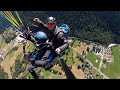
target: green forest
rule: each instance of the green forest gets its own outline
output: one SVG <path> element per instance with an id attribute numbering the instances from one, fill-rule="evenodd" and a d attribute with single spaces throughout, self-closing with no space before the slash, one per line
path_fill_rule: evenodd
<path id="1" fill-rule="evenodd" d="M 58 23 L 58 25 L 62 25 L 60 24 L 64 23 L 68 24 L 71 30 L 70 32 L 70 36 L 72 37 L 76 37 L 87 40 L 100 43 L 100 44 L 107 45 L 111 43 L 120 43 L 120 24 L 120 12 L 118 11 L 18 11 L 19 14 L 21 18 L 25 25 L 30 25 L 34 23 L 33 20 L 36 17 L 40 18 L 40 20 L 41 20 L 45 23 L 47 17 L 51 16 L 55 17 Z M 11 25 L 10 24 L 4 21 L 6 20 L 2 18 L 4 17 L 1 17 L 0 24 L 1 29 L 0 31 L 1 33 L 5 30 L 1 26 L 7 27 Z M 13 14 L 15 13 L 12 10 Z"/>

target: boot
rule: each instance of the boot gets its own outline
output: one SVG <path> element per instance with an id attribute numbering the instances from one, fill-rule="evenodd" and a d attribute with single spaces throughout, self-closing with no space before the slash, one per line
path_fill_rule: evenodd
<path id="1" fill-rule="evenodd" d="M 31 72 L 30 72 L 34 78 L 34 79 L 38 79 L 39 78 L 34 70 Z"/>

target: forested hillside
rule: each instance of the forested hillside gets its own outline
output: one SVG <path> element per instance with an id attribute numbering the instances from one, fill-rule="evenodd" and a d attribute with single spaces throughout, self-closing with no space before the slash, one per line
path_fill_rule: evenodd
<path id="1" fill-rule="evenodd" d="M 98 42 L 102 44 L 107 45 L 110 43 L 120 43 L 120 26 L 120 12 L 118 11 L 20 11 L 18 12 L 21 18 L 26 25 L 31 25 L 29 24 L 33 23 L 33 18 L 38 17 L 44 22 L 48 16 L 54 16 L 57 20 L 59 24 L 65 23 L 69 25 L 71 29 L 70 36 L 73 36 L 88 40 L 95 42 Z M 8 25 L 4 23 L 6 22 L 0 21 L 0 25 Z"/>

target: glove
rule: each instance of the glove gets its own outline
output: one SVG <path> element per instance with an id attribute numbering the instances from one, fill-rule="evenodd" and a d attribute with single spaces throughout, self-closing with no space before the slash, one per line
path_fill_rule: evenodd
<path id="1" fill-rule="evenodd" d="M 36 56 L 35 55 L 31 55 L 33 56 L 30 56 L 30 60 L 32 61 L 35 60 Z"/>
<path id="2" fill-rule="evenodd" d="M 61 50 L 59 48 L 55 48 L 57 49 L 55 50 L 58 55 L 59 55 Z"/>
<path id="3" fill-rule="evenodd" d="M 29 35 L 25 34 L 25 39 L 30 40 L 31 40 L 31 35 L 27 34 Z"/>
<path id="4" fill-rule="evenodd" d="M 40 23 L 42 23 L 41 19 L 40 21 L 39 18 L 34 18 L 34 21 Z"/>
<path id="5" fill-rule="evenodd" d="M 52 46 L 52 42 L 46 42 L 51 46 Z"/>

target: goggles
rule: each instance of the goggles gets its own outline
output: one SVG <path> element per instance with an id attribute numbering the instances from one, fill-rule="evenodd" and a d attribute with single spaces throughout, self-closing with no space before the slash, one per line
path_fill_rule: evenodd
<path id="1" fill-rule="evenodd" d="M 57 24 L 54 22 L 50 22 L 46 23 L 47 26 L 51 26 Z"/>

